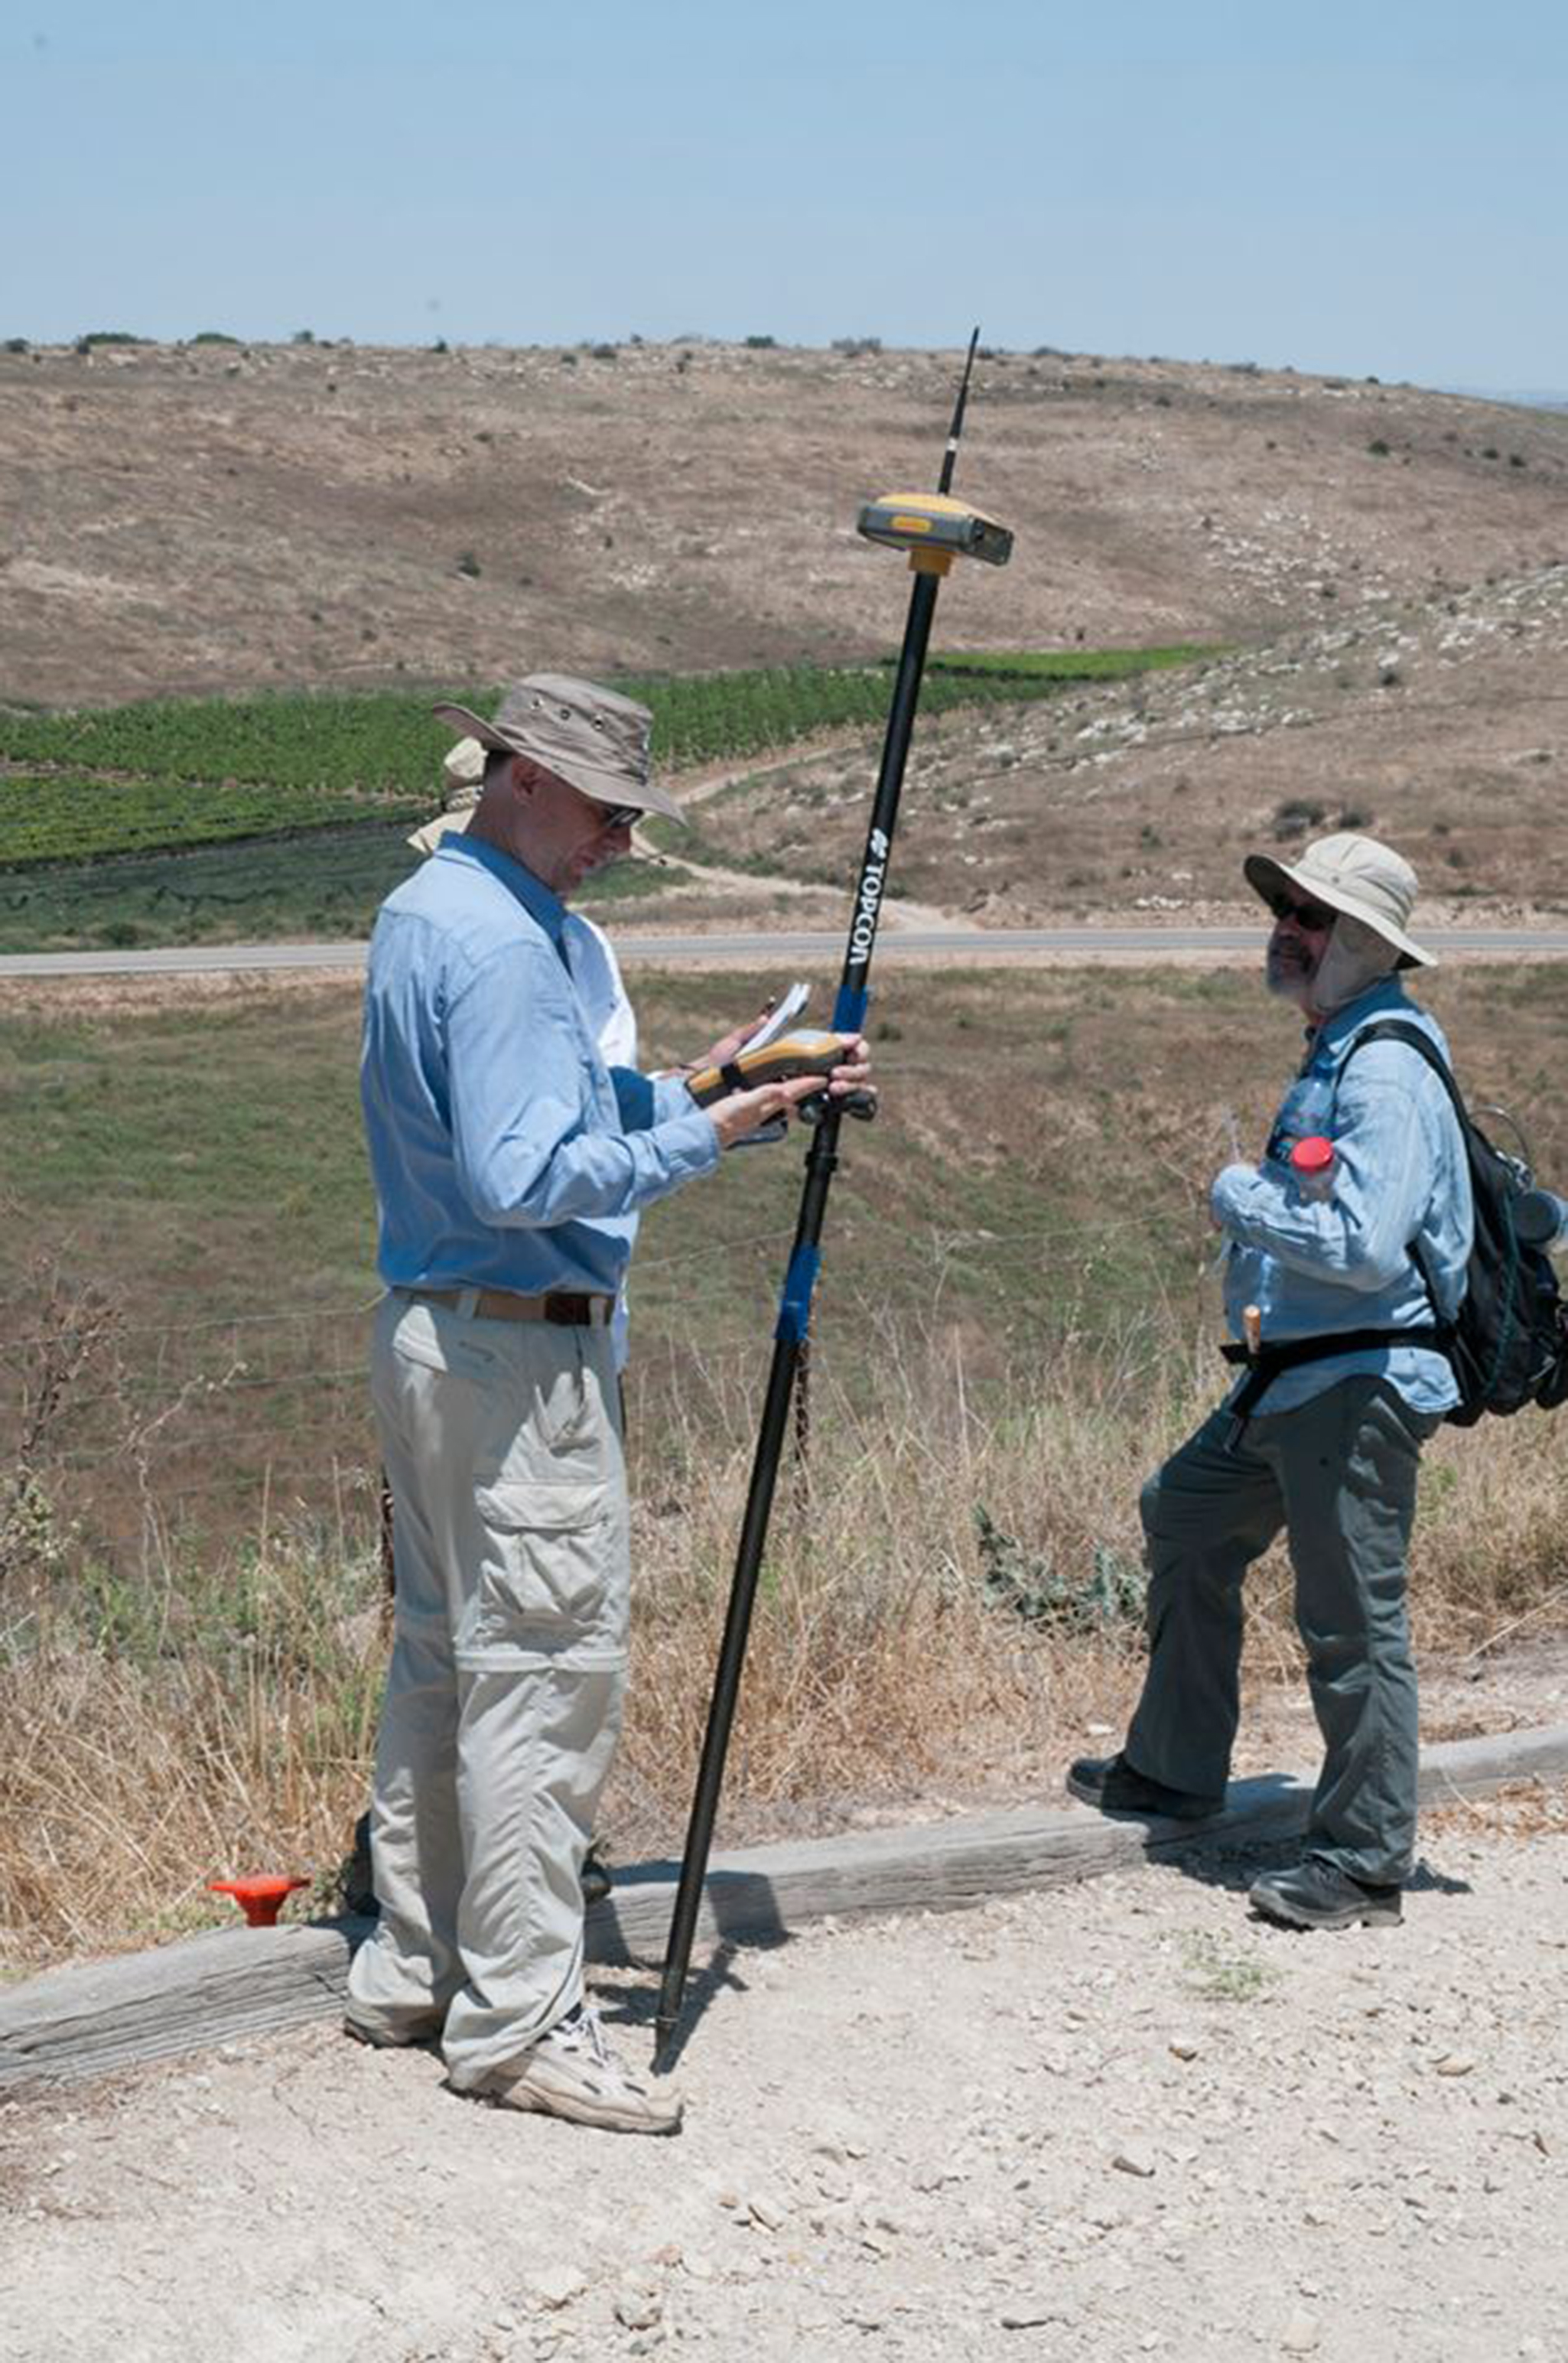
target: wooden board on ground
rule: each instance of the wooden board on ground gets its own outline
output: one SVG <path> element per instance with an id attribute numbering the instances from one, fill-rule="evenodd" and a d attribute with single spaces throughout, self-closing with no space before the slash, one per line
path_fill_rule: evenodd
<path id="1" fill-rule="evenodd" d="M 780 1943 L 813 1919 L 961 1908 L 1006 1892 L 1063 1884 L 1179 1852 L 1203 1857 L 1290 1837 L 1306 1826 L 1310 1784 L 1284 1775 L 1233 1782 L 1225 1812 L 1206 1824 L 1111 1822 L 1083 1807 L 1013 1809 L 903 1828 L 774 1844 L 713 1856 L 699 1925 L 698 1938 L 751 1945 Z M 373 1923 L 349 1919 L 301 1927 L 214 1932 L 168 1947 L 49 1972 L 0 1997 L 0 2094 L 82 2081 L 128 2066 L 220 2045 L 339 2013 L 350 1958 Z M 1422 1802 L 1485 1793 L 1515 1780 L 1568 1772 L 1568 1725 L 1437 1745 L 1421 1754 Z M 619 1870 L 611 1897 L 588 1914 L 588 1956 L 604 1963 L 655 1962 L 662 1956 L 679 1866 L 662 1861 Z"/>

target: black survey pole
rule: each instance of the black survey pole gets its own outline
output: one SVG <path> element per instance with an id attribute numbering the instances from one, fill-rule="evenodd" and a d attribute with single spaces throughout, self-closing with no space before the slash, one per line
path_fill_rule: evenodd
<path id="1" fill-rule="evenodd" d="M 796 1374 L 808 1332 L 811 1302 L 820 1259 L 820 1238 L 844 1113 L 839 1102 L 826 1098 L 806 1156 L 802 1199 L 774 1333 L 774 1348 L 665 1959 L 656 2020 L 655 2066 L 663 2068 L 673 2045 L 701 1899 L 756 1591 Z M 869 997 L 867 986 L 903 781 L 940 582 L 949 560 L 921 549 L 914 557 L 916 572 L 832 1025 L 835 1031 L 856 1035 L 863 1026 Z M 940 496 L 950 491 L 979 329 L 971 341 L 940 471 Z"/>

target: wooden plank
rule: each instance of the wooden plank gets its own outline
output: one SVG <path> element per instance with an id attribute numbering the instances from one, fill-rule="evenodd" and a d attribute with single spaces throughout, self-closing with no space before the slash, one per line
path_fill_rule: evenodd
<path id="1" fill-rule="evenodd" d="M 1273 1774 L 1232 1784 L 1225 1813 L 1204 1824 L 1111 1822 L 1081 1806 L 1028 1806 L 905 1828 L 855 1833 L 715 1854 L 698 1924 L 701 1940 L 777 1945 L 812 1920 L 962 1907 L 1006 1892 L 1068 1883 L 1175 1853 L 1208 1854 L 1287 1837 L 1306 1827 L 1311 1784 Z M 217 1931 L 168 1947 L 56 1970 L 0 1994 L 0 2094 L 49 2087 L 336 2014 L 341 2011 L 348 1963 L 373 1923 L 348 1919 L 300 1927 Z M 1568 1725 L 1437 1745 L 1422 1752 L 1422 1801 L 1485 1793 L 1512 1780 L 1568 1772 Z M 588 1957 L 606 1963 L 656 1961 L 663 1954 L 679 1865 L 655 1861 L 617 1871 L 613 1894 L 587 1917 Z"/>

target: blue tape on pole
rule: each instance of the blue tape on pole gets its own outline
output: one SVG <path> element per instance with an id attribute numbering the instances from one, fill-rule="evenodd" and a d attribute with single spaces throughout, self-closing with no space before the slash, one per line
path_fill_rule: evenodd
<path id="1" fill-rule="evenodd" d="M 831 1030 L 841 1033 L 859 1034 L 863 1026 L 869 1003 L 868 989 L 841 986 L 835 1005 Z"/>
<path id="2" fill-rule="evenodd" d="M 794 1250 L 784 1282 L 774 1335 L 776 1340 L 800 1343 L 807 1336 L 811 1301 L 820 1263 L 820 1248 L 802 1245 Z"/>

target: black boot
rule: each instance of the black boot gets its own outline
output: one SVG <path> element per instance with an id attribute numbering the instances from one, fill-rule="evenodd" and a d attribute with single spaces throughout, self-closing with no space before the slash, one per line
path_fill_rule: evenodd
<path id="1" fill-rule="evenodd" d="M 1081 1758 L 1071 1764 L 1065 1783 L 1070 1793 L 1107 1814 L 1140 1818 L 1205 1819 L 1223 1811 L 1224 1797 L 1206 1797 L 1176 1790 L 1140 1774 L 1120 1753 L 1109 1758 Z"/>
<path id="2" fill-rule="evenodd" d="M 1396 1925 L 1402 1921 L 1402 1903 L 1400 1887 L 1366 1884 L 1329 1862 L 1309 1857 L 1296 1868 L 1264 1874 L 1251 1886 L 1248 1898 L 1260 1915 L 1282 1925 L 1301 1929 L 1339 1929 L 1357 1925 Z"/>

